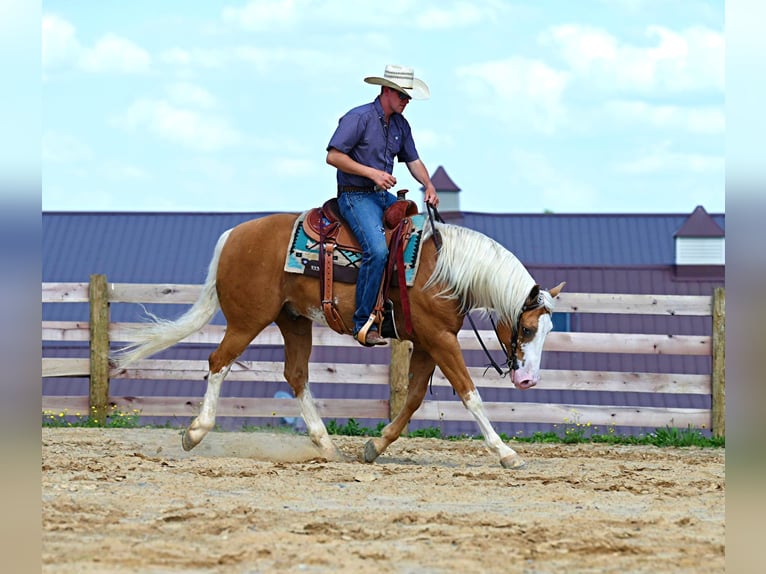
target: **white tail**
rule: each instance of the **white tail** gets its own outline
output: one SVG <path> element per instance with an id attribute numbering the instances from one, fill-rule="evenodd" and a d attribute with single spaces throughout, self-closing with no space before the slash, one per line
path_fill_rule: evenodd
<path id="1" fill-rule="evenodd" d="M 136 338 L 134 342 L 116 351 L 112 357 L 113 362 L 117 368 L 122 368 L 136 361 L 152 355 L 173 345 L 208 324 L 220 307 L 216 290 L 216 280 L 218 264 L 221 252 L 231 230 L 227 230 L 218 239 L 212 259 L 209 265 L 207 277 L 199 297 L 192 307 L 174 322 L 160 318 L 146 311 L 151 322 L 131 329 Z"/>

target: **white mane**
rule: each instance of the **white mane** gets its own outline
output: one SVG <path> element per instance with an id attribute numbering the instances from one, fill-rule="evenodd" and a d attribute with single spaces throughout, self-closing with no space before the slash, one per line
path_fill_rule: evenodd
<path id="1" fill-rule="evenodd" d="M 436 295 L 459 301 L 463 313 L 476 309 L 494 310 L 501 318 L 515 323 L 526 300 L 535 284 L 534 279 L 516 257 L 497 242 L 481 233 L 462 227 L 437 222 L 436 229 L 441 235 L 443 242 L 433 274 L 426 283 L 424 289 L 434 285 L 442 287 Z M 432 234 L 428 224 L 424 239 Z M 548 306 L 552 304 L 551 297 L 543 301 Z"/>

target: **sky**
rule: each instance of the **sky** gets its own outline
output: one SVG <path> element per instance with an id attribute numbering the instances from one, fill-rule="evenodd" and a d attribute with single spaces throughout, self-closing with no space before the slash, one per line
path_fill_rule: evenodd
<path id="1" fill-rule="evenodd" d="M 269 0 L 206 2 L 100 2 L 44 1 L 42 5 L 42 210 L 47 211 L 132 211 L 233 212 L 303 211 L 335 195 L 335 169 L 325 163 L 326 147 L 340 117 L 351 108 L 374 100 L 380 88 L 363 82 L 365 76 L 382 76 L 386 64 L 410 65 L 431 90 L 430 100 L 411 101 L 406 110 L 420 156 L 431 174 L 441 165 L 459 188 L 462 211 L 504 213 L 691 213 L 698 204 L 711 213 L 725 212 L 725 82 L 724 2 L 695 0 L 544 0 L 540 1 L 394 0 L 372 3 L 349 0 Z M 420 199 L 420 186 L 398 162 L 393 170 L 399 185 Z"/>

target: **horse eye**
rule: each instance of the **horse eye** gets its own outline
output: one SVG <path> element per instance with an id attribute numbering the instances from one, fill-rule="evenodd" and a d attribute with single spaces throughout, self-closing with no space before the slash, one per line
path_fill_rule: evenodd
<path id="1" fill-rule="evenodd" d="M 527 338 L 531 336 L 532 335 L 532 331 L 530 328 L 526 327 L 522 327 L 522 336 L 525 338 Z"/>

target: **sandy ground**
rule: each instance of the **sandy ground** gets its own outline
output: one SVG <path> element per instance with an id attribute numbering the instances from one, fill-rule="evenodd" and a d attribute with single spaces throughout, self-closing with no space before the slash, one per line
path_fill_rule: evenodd
<path id="1" fill-rule="evenodd" d="M 190 454 L 181 450 L 179 430 L 151 429 L 46 429 L 42 430 L 42 571 L 50 573 L 225 573 L 288 572 L 328 573 L 557 572 L 686 572 L 693 573 L 724 572 L 725 506 L 725 450 L 581 445 L 512 445 L 528 462 L 522 470 L 504 470 L 480 442 L 431 439 L 400 439 L 372 465 L 358 462 L 366 438 L 334 437 L 348 462 L 320 462 L 307 436 L 261 433 L 212 433 Z"/>

